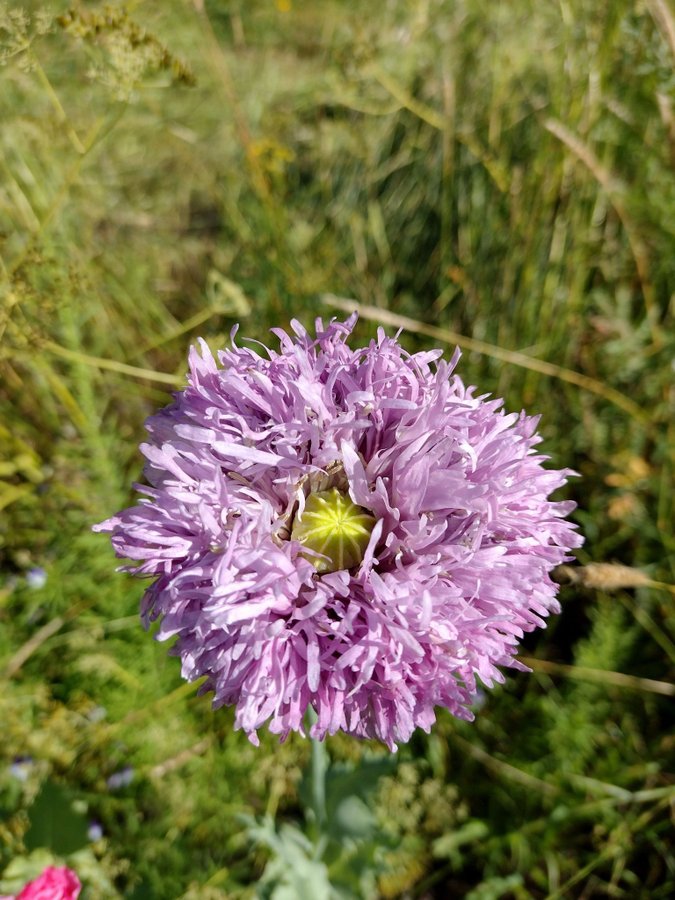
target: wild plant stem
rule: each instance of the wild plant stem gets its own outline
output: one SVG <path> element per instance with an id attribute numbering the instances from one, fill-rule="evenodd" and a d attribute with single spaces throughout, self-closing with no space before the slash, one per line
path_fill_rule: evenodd
<path id="1" fill-rule="evenodd" d="M 326 819 L 326 800 L 325 783 L 329 760 L 326 748 L 325 741 L 311 738 L 311 760 L 310 765 L 311 805 L 316 831 L 316 841 L 317 843 L 323 831 Z M 317 715 L 313 708 L 309 707 L 306 718 L 308 728 L 317 722 Z"/>

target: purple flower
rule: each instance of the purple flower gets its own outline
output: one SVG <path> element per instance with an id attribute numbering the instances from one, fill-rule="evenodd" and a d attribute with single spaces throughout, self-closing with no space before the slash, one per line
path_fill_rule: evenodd
<path id="1" fill-rule="evenodd" d="M 134 776 L 134 772 L 133 768 L 129 766 L 125 766 L 125 767 L 109 776 L 106 781 L 107 787 L 111 790 L 116 790 L 128 786 L 133 780 Z"/>
<path id="2" fill-rule="evenodd" d="M 146 497 L 95 528 L 110 533 L 117 555 L 138 561 L 129 571 L 156 579 L 145 593 L 141 612 L 146 623 L 160 619 L 159 639 L 178 638 L 172 652 L 180 656 L 185 679 L 206 678 L 201 690 L 214 692 L 214 706 L 236 704 L 236 723 L 255 744 L 263 723 L 284 738 L 292 731 L 304 732 L 304 716 L 310 706 L 318 714 L 310 734 L 319 739 L 340 729 L 360 737 L 379 738 L 391 748 L 409 739 L 416 726 L 429 732 L 438 705 L 467 720 L 481 681 L 487 687 L 504 678 L 498 666 L 524 667 L 514 660 L 518 639 L 559 609 L 549 572 L 582 540 L 565 518 L 575 504 L 547 499 L 573 472 L 544 469 L 544 457 L 535 452 L 537 418 L 503 412 L 501 400 L 478 396 L 453 373 L 460 354 L 456 351 L 450 363 L 440 360 L 441 350 L 410 355 L 381 329 L 369 346 L 352 350 L 346 344 L 357 317 L 342 322 L 316 322 L 316 339 L 293 320 L 294 338 L 275 328 L 281 352 L 237 347 L 219 352 L 220 368 L 203 340 L 190 353 L 188 386 L 163 410 L 146 422 L 151 441 L 142 445 L 149 485 L 137 487 Z"/>
<path id="3" fill-rule="evenodd" d="M 26 582 L 29 588 L 35 590 L 41 589 L 47 583 L 47 573 L 42 567 L 34 567 L 29 570 L 26 575 Z"/>
<path id="4" fill-rule="evenodd" d="M 34 766 L 34 762 L 33 757 L 21 755 L 15 757 L 12 763 L 9 767 L 9 772 L 13 777 L 22 782 L 27 781 Z"/>
<path id="5" fill-rule="evenodd" d="M 88 826 L 87 833 L 88 839 L 92 842 L 100 841 L 104 835 L 103 827 L 97 820 L 91 820 Z"/>

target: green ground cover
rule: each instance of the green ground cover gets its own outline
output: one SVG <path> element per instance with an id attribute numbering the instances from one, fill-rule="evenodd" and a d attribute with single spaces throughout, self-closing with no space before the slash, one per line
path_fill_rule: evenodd
<path id="1" fill-rule="evenodd" d="M 673 448 L 675 444 L 675 16 L 668 0 L 510 0 L 394 0 L 385 4 L 285 0 L 113 4 L 0 4 L 0 885 L 8 894 L 51 857 L 71 861 L 83 878 L 86 898 L 362 897 L 553 898 L 666 898 L 674 895 L 672 709 L 675 675 Z M 385 748 L 340 736 L 328 741 L 327 799 L 330 825 L 321 844 L 307 772 L 310 744 L 294 736 L 281 747 L 267 734 L 257 750 L 179 676 L 179 663 L 138 627 L 139 583 L 115 573 L 112 550 L 89 526 L 128 503 L 139 469 L 143 421 L 184 378 L 188 345 L 199 335 L 223 346 L 235 321 L 244 334 L 265 340 L 268 327 L 340 313 L 345 301 L 362 307 L 359 338 L 404 323 L 407 348 L 463 345 L 462 377 L 532 413 L 541 412 L 546 452 L 582 475 L 567 489 L 586 540 L 580 563 L 619 563 L 631 570 L 584 569 L 562 588 L 563 613 L 522 646 L 534 674 L 513 676 L 489 694 L 472 726 L 442 714 L 431 736 L 418 735 L 392 758 Z"/>

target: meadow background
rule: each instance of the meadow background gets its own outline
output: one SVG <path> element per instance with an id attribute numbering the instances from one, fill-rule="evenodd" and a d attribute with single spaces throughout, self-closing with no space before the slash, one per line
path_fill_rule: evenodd
<path id="1" fill-rule="evenodd" d="M 675 671 L 673 455 L 675 444 L 675 15 L 671 0 L 350 0 L 192 0 L 69 5 L 54 3 L 0 3 L 0 894 L 13 891 L 51 860 L 69 861 L 85 883 L 84 898 L 446 898 L 666 898 L 675 895 L 672 835 Z M 119 573 L 106 537 L 91 535 L 90 526 L 128 503 L 140 470 L 144 419 L 183 382 L 188 345 L 199 335 L 222 347 L 236 321 L 247 336 L 268 340 L 267 328 L 357 307 L 363 310 L 356 340 L 403 325 L 407 349 L 463 346 L 463 379 L 506 399 L 507 408 L 541 414 L 546 453 L 582 475 L 566 488 L 586 540 L 573 573 L 561 573 L 563 613 L 522 645 L 533 674 L 514 674 L 486 696 L 471 726 L 442 713 L 431 735 L 419 734 L 396 754 L 340 735 L 328 741 L 327 822 L 319 822 L 308 776 L 310 744 L 295 735 L 281 747 L 267 734 L 257 750 L 179 676 L 179 663 L 141 629 L 136 613 L 143 585 Z M 619 563 L 629 569 L 584 568 L 587 563 Z"/>

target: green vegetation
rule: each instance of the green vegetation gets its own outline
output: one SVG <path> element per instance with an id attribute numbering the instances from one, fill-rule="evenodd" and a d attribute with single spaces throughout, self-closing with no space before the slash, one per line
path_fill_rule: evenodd
<path id="1" fill-rule="evenodd" d="M 675 445 L 675 15 L 666 0 L 415 0 L 408 2 L 257 0 L 68 5 L 0 3 L 0 860 L 0 893 L 12 892 L 49 858 L 68 859 L 86 884 L 84 898 L 329 898 L 667 898 L 675 894 L 670 808 L 674 799 L 672 717 L 675 670 L 673 449 Z M 182 382 L 188 346 L 199 334 L 222 346 L 236 321 L 245 335 L 265 339 L 268 327 L 342 312 L 333 296 L 364 306 L 359 335 L 409 319 L 403 340 L 409 348 L 464 344 L 463 376 L 516 408 L 541 413 L 547 453 L 582 474 L 569 488 L 586 541 L 580 562 L 619 563 L 645 573 L 591 568 L 562 589 L 563 613 L 522 648 L 534 674 L 514 674 L 488 695 L 473 726 L 442 716 L 430 736 L 421 734 L 396 754 L 343 737 L 330 739 L 323 814 L 308 775 L 310 745 L 295 737 L 280 747 L 266 734 L 258 750 L 232 729 L 233 717 L 181 682 L 178 662 L 141 630 L 136 613 L 142 585 L 118 574 L 108 542 L 89 527 L 127 503 L 139 471 L 143 421 Z"/>

